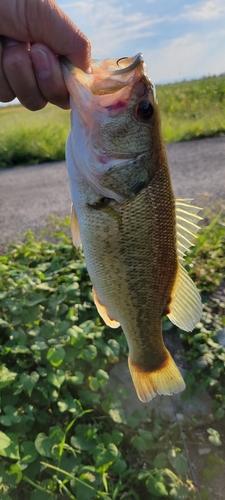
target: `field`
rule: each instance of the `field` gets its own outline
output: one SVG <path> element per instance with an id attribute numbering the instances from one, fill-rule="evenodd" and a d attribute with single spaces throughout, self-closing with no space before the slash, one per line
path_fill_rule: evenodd
<path id="1" fill-rule="evenodd" d="M 163 134 L 165 142 L 171 142 L 225 134 L 225 76 L 207 78 L 195 81 L 166 85 L 156 87 L 162 122 Z M 17 165 L 26 165 L 64 159 L 65 142 L 69 131 L 69 112 L 50 105 L 38 112 L 31 112 L 19 106 L 0 108 L 0 168 L 5 168 Z"/>
<path id="2" fill-rule="evenodd" d="M 65 152 L 65 144 L 69 129 L 69 112 L 60 109 L 51 105 L 47 105 L 43 110 L 35 112 L 31 112 L 21 106 L 9 106 L 5 108 L 0 108 L 0 127 L 1 131 L 0 140 L 0 168 L 11 167 L 17 165 L 29 165 L 52 161 L 63 160 Z"/>
<path id="3" fill-rule="evenodd" d="M 169 142 L 194 139 L 225 134 L 225 76 L 216 78 L 209 78 L 188 82 L 179 83 L 171 85 L 159 86 L 157 92 L 162 121 L 163 133 L 165 142 Z"/>

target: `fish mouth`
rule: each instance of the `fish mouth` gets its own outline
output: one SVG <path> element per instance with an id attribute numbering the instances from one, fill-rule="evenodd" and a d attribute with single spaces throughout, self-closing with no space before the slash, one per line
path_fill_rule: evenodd
<path id="1" fill-rule="evenodd" d="M 88 76 L 93 74 L 93 68 L 98 67 L 102 67 L 103 70 L 108 70 L 109 74 L 114 75 L 126 74 L 135 69 L 140 63 L 144 63 L 143 53 L 139 53 L 132 57 L 122 57 L 116 60 L 104 60 L 92 59 L 92 68 L 91 72 L 85 74 Z M 64 56 L 60 56 L 59 59 L 61 64 L 65 66 L 70 72 L 74 72 L 77 68 Z M 108 61 L 108 67 L 106 66 Z M 116 65 L 119 68 L 115 68 Z"/>
<path id="2" fill-rule="evenodd" d="M 142 53 L 139 53 L 133 57 L 123 57 L 117 60 L 116 63 L 119 67 L 120 68 L 112 71 L 114 75 L 125 74 L 133 70 L 141 64 L 139 63 L 144 63 L 144 61 Z"/>
<path id="3" fill-rule="evenodd" d="M 69 60 L 61 56 L 60 60 L 67 87 L 70 93 L 72 94 L 76 93 L 81 95 L 81 88 L 85 89 L 86 91 L 95 96 L 101 96 L 115 93 L 123 89 L 127 88 L 126 94 L 129 95 L 134 84 L 142 78 L 147 77 L 147 71 L 143 56 L 140 52 L 132 57 L 122 57 L 118 59 L 108 59 L 102 60 L 92 59 L 91 73 L 85 73 L 80 69 L 73 66 Z"/>

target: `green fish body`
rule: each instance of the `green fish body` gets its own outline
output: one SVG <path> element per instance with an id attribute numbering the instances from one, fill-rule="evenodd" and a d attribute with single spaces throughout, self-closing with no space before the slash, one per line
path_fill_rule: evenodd
<path id="1" fill-rule="evenodd" d="M 71 130 L 67 144 L 67 160 L 73 205 L 72 214 L 72 231 L 74 244 L 78 246 L 82 242 L 87 266 L 93 285 L 94 300 L 100 315 L 109 326 L 116 328 L 121 325 L 129 346 L 128 362 L 132 378 L 139 398 L 145 403 L 158 394 L 174 394 L 186 388 L 183 379 L 163 341 L 162 332 L 162 318 L 166 315 L 183 330 L 192 330 L 201 317 L 201 302 L 197 289 L 182 265 L 183 255 L 192 242 L 197 228 L 196 224 L 200 218 L 197 214 L 199 209 L 190 205 L 190 200 L 174 200 L 168 164 L 162 137 L 158 108 L 154 87 L 147 75 L 141 54 L 132 58 L 125 58 L 118 61 L 107 60 L 93 63 L 92 74 L 85 74 L 80 70 L 63 66 L 65 80 L 71 96 Z"/>

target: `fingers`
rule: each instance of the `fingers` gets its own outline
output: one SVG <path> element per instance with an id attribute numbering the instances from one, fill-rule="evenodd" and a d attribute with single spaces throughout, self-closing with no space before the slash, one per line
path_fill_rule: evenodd
<path id="1" fill-rule="evenodd" d="M 10 0 L 10 2 L 4 2 L 0 0 L 0 32 L 5 45 L 1 45 L 1 36 L 0 37 L 0 101 L 9 102 L 16 96 L 24 106 L 31 110 L 42 109 L 48 101 L 65 109 L 69 109 L 68 97 L 57 55 L 64 55 L 76 66 L 86 71 L 91 67 L 91 56 L 90 43 L 86 37 L 58 6 L 54 0 Z M 13 37 L 18 40 L 8 38 Z"/>
<path id="2" fill-rule="evenodd" d="M 91 52 L 90 43 L 88 39 L 58 6 L 54 0 L 49 0 L 41 3 L 39 0 L 27 0 L 27 5 L 32 6 L 32 9 L 26 9 L 26 18 L 29 25 L 30 33 L 32 39 L 49 47 L 54 54 L 66 56 L 74 65 L 80 68 L 84 71 L 88 70 L 91 64 Z M 42 23 L 37 23 L 36 19 L 41 19 Z"/>
<path id="3" fill-rule="evenodd" d="M 8 102 L 12 101 L 15 97 L 15 95 L 8 82 L 3 70 L 3 67 L 1 63 L 3 56 L 3 47 L 1 41 L 0 42 L 0 101 L 3 102 Z"/>
<path id="4" fill-rule="evenodd" d="M 15 40 L 5 38 L 4 43 L 4 49 L 2 57 L 3 71 L 0 70 L 0 99 L 4 102 L 9 102 L 16 96 L 25 107 L 33 111 L 41 109 L 45 106 L 48 101 L 64 109 L 69 109 L 69 96 L 64 81 L 58 59 L 48 48 L 40 44 L 35 44 L 29 47 L 29 44 L 16 42 Z"/>
<path id="5" fill-rule="evenodd" d="M 4 38 L 3 43 L 2 66 L 5 78 L 8 84 L 7 88 L 12 90 L 10 95 L 18 97 L 22 105 L 23 105 L 30 110 L 34 111 L 42 108 L 46 105 L 47 101 L 41 93 L 38 87 L 31 59 L 29 53 L 29 44 L 25 43 L 19 43 L 14 40 L 8 38 Z"/>
<path id="6" fill-rule="evenodd" d="M 41 44 L 33 44 L 30 51 L 30 56 L 33 64 L 38 86 L 42 94 L 46 100 L 64 109 L 69 109 L 69 95 L 64 82 L 60 65 L 57 57 L 45 46 Z"/>
<path id="7" fill-rule="evenodd" d="M 91 55 L 90 43 L 86 37 L 70 19 L 66 15 L 60 8 L 54 0 L 11 0 L 6 2 L 0 0 L 0 33 L 6 36 L 15 38 L 23 42 L 29 42 L 34 41 L 46 45 L 54 54 L 66 56 L 75 66 L 79 67 L 85 71 L 90 67 L 91 63 L 90 59 Z"/>

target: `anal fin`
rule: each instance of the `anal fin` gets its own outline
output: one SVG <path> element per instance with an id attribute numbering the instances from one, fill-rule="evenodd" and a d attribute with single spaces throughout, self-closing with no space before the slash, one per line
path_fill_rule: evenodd
<path id="1" fill-rule="evenodd" d="M 154 398 L 157 394 L 162 395 L 172 395 L 184 390 L 185 388 L 185 383 L 181 375 L 179 370 L 176 365 L 169 352 L 167 350 L 167 358 L 160 367 L 156 370 L 147 372 L 143 370 L 132 362 L 130 355 L 128 358 L 128 363 L 132 379 L 138 396 L 141 401 L 145 403 L 149 401 Z"/>
<path id="2" fill-rule="evenodd" d="M 81 239 L 79 225 L 76 213 L 74 207 L 73 203 L 71 206 L 71 228 L 73 243 L 76 248 L 78 248 L 81 242 Z"/>
<path id="3" fill-rule="evenodd" d="M 94 302 L 99 314 L 107 325 L 112 328 L 118 328 L 120 325 L 120 323 L 110 317 L 106 308 L 99 300 L 94 288 L 92 289 L 93 293 Z"/>
<path id="4" fill-rule="evenodd" d="M 197 289 L 191 278 L 189 276 L 187 272 L 179 262 L 178 269 L 176 279 L 172 290 L 171 297 L 171 301 L 169 307 L 170 312 L 168 315 L 169 319 L 177 326 L 182 329 L 186 331 L 192 331 L 201 318 L 202 310 L 201 298 Z"/>

